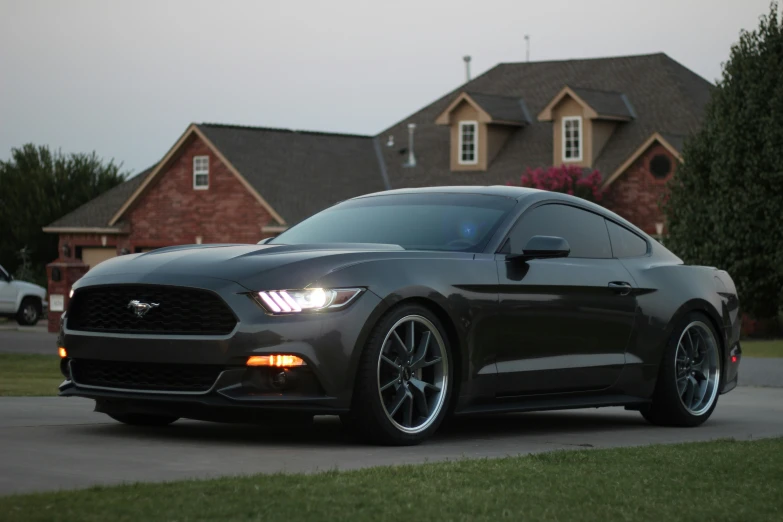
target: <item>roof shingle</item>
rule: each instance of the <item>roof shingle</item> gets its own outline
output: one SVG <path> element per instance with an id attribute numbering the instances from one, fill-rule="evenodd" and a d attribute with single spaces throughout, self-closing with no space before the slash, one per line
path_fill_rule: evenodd
<path id="1" fill-rule="evenodd" d="M 664 135 L 687 136 L 699 128 L 704 107 L 710 96 L 711 84 L 663 53 L 647 55 L 541 62 L 507 63 L 500 64 L 385 130 L 380 135 L 394 135 L 398 142 L 407 135 L 407 123 L 417 123 L 415 147 L 417 163 L 415 168 L 403 168 L 404 159 L 395 148 L 384 148 L 383 152 L 392 188 L 448 185 L 505 184 L 510 181 L 517 181 L 526 168 L 551 166 L 553 159 L 553 140 L 552 123 L 534 121 L 529 125 L 515 130 L 485 172 L 451 172 L 449 168 L 450 128 L 434 124 L 434 119 L 462 92 L 486 94 L 524 99 L 531 114 L 539 114 L 557 93 L 567 85 L 577 85 L 584 92 L 588 90 L 610 93 L 624 93 L 636 116 L 632 121 L 620 123 L 594 163 L 603 176 L 608 176 L 656 131 Z M 614 97 L 610 107 L 616 107 L 618 98 Z M 603 107 L 604 102 L 592 100 Z"/>
<path id="2" fill-rule="evenodd" d="M 631 117 L 631 121 L 620 123 L 593 164 L 606 177 L 615 170 L 656 131 L 679 150 L 685 138 L 699 128 L 704 107 L 710 96 L 711 84 L 664 54 L 647 55 L 575 60 L 500 64 L 380 133 L 377 137 L 215 124 L 199 124 L 198 128 L 277 212 L 291 225 L 324 208 L 345 199 L 390 188 L 454 185 L 501 185 L 517 180 L 527 167 L 550 166 L 553 158 L 552 122 L 535 122 L 529 115 L 539 113 L 560 90 L 569 85 L 579 85 L 572 89 L 600 114 L 608 116 Z M 525 124 L 512 132 L 485 172 L 451 172 L 450 167 L 450 128 L 435 124 L 435 118 L 462 92 L 466 92 L 494 119 Z M 148 169 L 56 221 L 50 227 L 104 227 L 153 169 Z M 404 166 L 409 123 L 416 123 L 414 148 L 418 164 L 412 168 Z M 398 146 L 381 146 L 379 140 L 390 135 L 396 138 Z"/>
<path id="3" fill-rule="evenodd" d="M 513 97 L 493 95 L 471 92 L 466 93 L 486 112 L 496 121 L 526 124 L 530 123 L 531 119 L 526 106 L 522 99 Z"/>
<path id="4" fill-rule="evenodd" d="M 135 191 L 141 183 L 153 171 L 154 165 L 107 191 L 50 224 L 45 228 L 107 228 L 110 220 L 119 209 Z"/>
<path id="5" fill-rule="evenodd" d="M 571 88 L 574 92 L 601 116 L 615 117 L 632 119 L 636 117 L 632 107 L 625 94 L 616 92 L 604 91 L 592 89 L 576 88 Z"/>

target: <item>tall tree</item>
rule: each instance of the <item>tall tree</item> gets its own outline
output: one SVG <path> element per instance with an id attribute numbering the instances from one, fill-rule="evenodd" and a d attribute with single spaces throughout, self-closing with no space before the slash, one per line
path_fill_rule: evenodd
<path id="1" fill-rule="evenodd" d="M 741 32 L 739 41 L 732 46 L 729 59 L 723 66 L 722 75 L 707 106 L 702 130 L 685 143 L 684 162 L 670 186 L 670 195 L 665 205 L 669 234 L 666 245 L 687 262 L 715 266 L 728 270 L 737 284 L 743 309 L 759 319 L 775 318 L 780 308 L 783 285 L 783 26 L 779 18 L 777 2 L 773 2 L 767 15 L 761 17 L 757 30 Z"/>
<path id="2" fill-rule="evenodd" d="M 42 228 L 123 181 L 126 176 L 120 171 L 121 167 L 112 161 L 106 163 L 95 154 L 64 154 L 59 151 L 53 152 L 47 147 L 28 144 L 20 148 L 12 148 L 10 161 L 0 161 L 0 264 L 14 273 L 21 262 L 20 251 L 26 248 L 29 263 L 40 282 L 43 275 L 43 266 L 57 257 L 57 235 L 42 233 Z"/>

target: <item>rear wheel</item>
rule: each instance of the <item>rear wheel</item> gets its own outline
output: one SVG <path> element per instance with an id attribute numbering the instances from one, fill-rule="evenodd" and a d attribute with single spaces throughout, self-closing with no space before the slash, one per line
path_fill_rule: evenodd
<path id="1" fill-rule="evenodd" d="M 136 413 L 107 413 L 111 418 L 125 424 L 137 426 L 167 426 L 178 420 L 178 417 L 153 415 Z"/>
<path id="2" fill-rule="evenodd" d="M 346 426 L 373 442 L 392 445 L 412 445 L 423 441 L 435 432 L 447 413 L 451 388 L 452 367 L 447 337 L 436 316 L 425 307 L 418 305 L 403 305 L 384 316 L 375 327 L 364 349 L 358 370 L 351 413 L 342 417 Z"/>
<path id="3" fill-rule="evenodd" d="M 27 297 L 23 299 L 16 316 L 18 324 L 25 326 L 31 326 L 36 324 L 40 318 L 42 313 L 42 305 L 40 299 L 33 297 Z"/>
<path id="4" fill-rule="evenodd" d="M 721 352 L 717 333 L 708 318 L 700 313 L 692 313 L 685 317 L 668 342 L 651 405 L 642 410 L 642 415 L 649 421 L 655 424 L 674 426 L 697 426 L 706 421 L 715 409 L 718 399 L 721 370 Z"/>

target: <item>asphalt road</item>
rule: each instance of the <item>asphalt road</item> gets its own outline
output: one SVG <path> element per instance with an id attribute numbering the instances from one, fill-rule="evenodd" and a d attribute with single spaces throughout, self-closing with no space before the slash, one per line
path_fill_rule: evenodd
<path id="1" fill-rule="evenodd" d="M 664 428 L 648 425 L 638 413 L 616 408 L 562 412 L 531 413 L 461 419 L 437 435 L 432 441 L 416 447 L 396 448 L 356 445 L 343 434 L 339 421 L 330 417 L 318 418 L 312 428 L 296 433 L 282 428 L 181 421 L 167 428 L 133 428 L 118 424 L 102 414 L 92 413 L 92 401 L 73 398 L 0 398 L 0 494 L 65 489 L 139 481 L 162 481 L 254 473 L 305 472 L 482 457 L 496 457 L 562 449 L 645 445 L 726 438 L 751 439 L 783 435 L 783 389 L 742 387 L 722 397 L 712 418 L 700 428 Z"/>
<path id="2" fill-rule="evenodd" d="M 57 354 L 57 334 L 47 332 L 44 326 L 28 327 L 20 327 L 5 325 L 0 325 L 0 353 L 24 353 L 53 354 Z"/>

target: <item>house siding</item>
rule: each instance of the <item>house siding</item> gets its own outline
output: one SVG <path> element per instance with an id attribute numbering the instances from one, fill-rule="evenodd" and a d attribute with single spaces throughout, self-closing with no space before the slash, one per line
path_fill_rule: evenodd
<path id="1" fill-rule="evenodd" d="M 70 247 L 70 257 L 61 259 L 75 260 L 77 247 L 114 247 L 118 256 L 125 250 L 131 253 L 167 246 L 196 243 L 200 235 L 202 243 L 255 243 L 271 234 L 262 232 L 262 227 L 268 224 L 274 224 L 273 219 L 266 210 L 226 166 L 217 158 L 200 138 L 194 137 L 184 147 L 182 151 L 146 190 L 123 218 L 127 232 L 120 234 L 59 234 L 59 253 L 66 244 Z M 194 191 L 192 177 L 193 156 L 210 156 L 209 189 Z"/>
<path id="2" fill-rule="evenodd" d="M 194 137 L 184 147 L 179 155 L 140 197 L 123 219 L 130 223 L 131 228 L 127 246 L 132 253 L 136 247 L 144 248 L 196 243 L 199 236 L 202 243 L 255 243 L 263 238 L 262 227 L 274 220 L 267 211 L 227 167 L 217 158 L 200 138 Z M 193 156 L 209 156 L 209 188 L 205 190 L 193 190 Z"/>
<path id="3" fill-rule="evenodd" d="M 665 223 L 665 218 L 661 208 L 661 203 L 667 191 L 666 184 L 676 173 L 679 162 L 667 149 L 658 143 L 654 143 L 621 175 L 609 186 L 604 204 L 610 209 L 651 235 L 657 234 L 656 223 Z M 672 172 L 664 179 L 656 179 L 650 172 L 649 167 L 650 159 L 659 154 L 667 155 L 672 164 Z"/>

